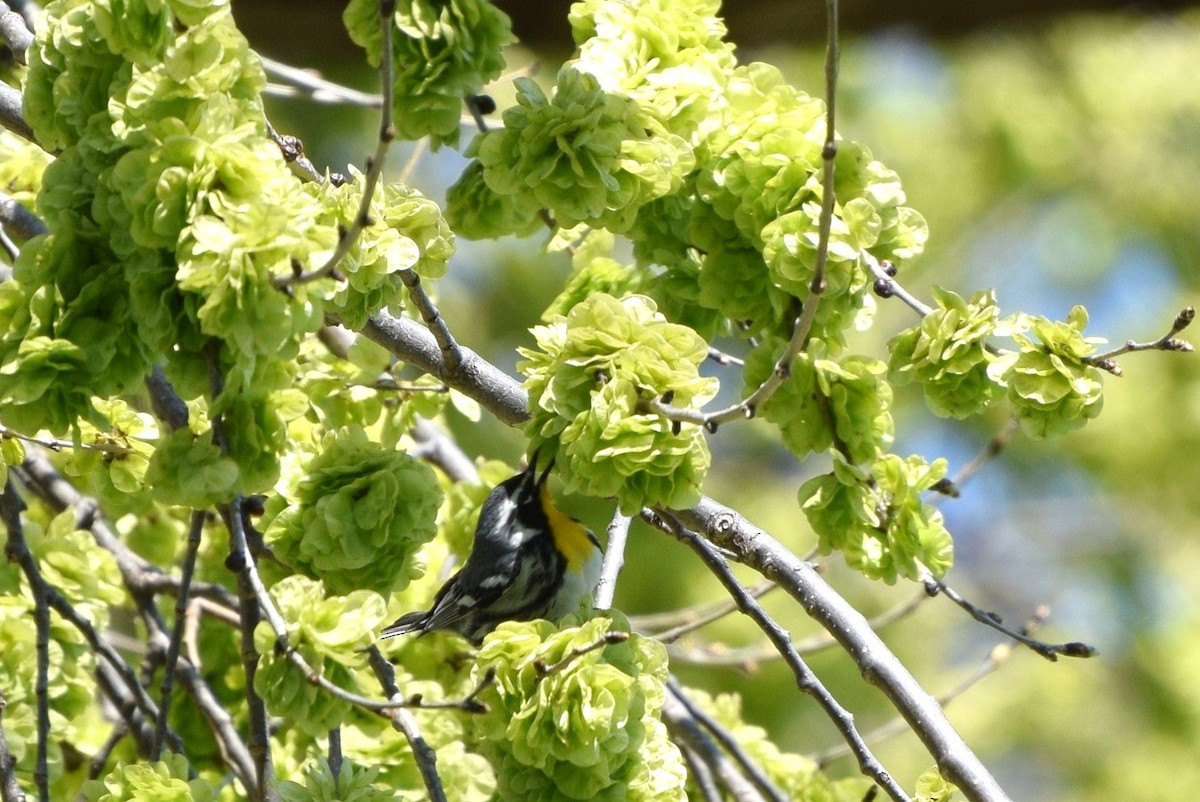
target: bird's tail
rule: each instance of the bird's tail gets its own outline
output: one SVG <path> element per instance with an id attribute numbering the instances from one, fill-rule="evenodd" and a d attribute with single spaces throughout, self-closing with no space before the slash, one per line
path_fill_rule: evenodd
<path id="1" fill-rule="evenodd" d="M 382 631 L 380 638 L 385 639 L 415 632 L 424 633 L 429 613 L 424 611 L 416 611 L 402 616 Z"/>

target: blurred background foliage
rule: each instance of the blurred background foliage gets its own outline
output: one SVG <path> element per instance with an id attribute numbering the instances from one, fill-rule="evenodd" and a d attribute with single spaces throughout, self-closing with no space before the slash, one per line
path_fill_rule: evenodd
<path id="1" fill-rule="evenodd" d="M 885 27 L 860 26 L 843 40 L 838 129 L 899 172 L 912 205 L 928 218 L 931 234 L 925 257 L 901 281 L 923 299 L 936 284 L 966 295 L 992 286 L 1005 313 L 1019 310 L 1062 319 L 1074 302 L 1088 306 L 1089 332 L 1116 342 L 1161 336 L 1181 308 L 1200 299 L 1200 12 L 1136 15 L 1094 4 L 1086 15 L 1041 13 L 1003 22 L 981 9 L 972 24 L 943 25 L 881 12 Z M 1067 802 L 1200 798 L 1200 548 L 1197 536 L 1200 517 L 1200 360 L 1152 351 L 1123 357 L 1125 377 L 1107 379 L 1104 413 L 1083 430 L 1048 444 L 1019 436 L 964 489 L 963 498 L 941 503 L 958 550 L 949 583 L 1014 624 L 1046 604 L 1052 613 L 1038 634 L 1051 641 L 1083 640 L 1101 649 L 1095 660 L 1051 663 L 1021 650 L 949 706 L 950 715 L 1016 799 Z M 514 353 L 570 270 L 565 254 L 541 255 L 541 235 L 522 242 L 461 243 L 449 274 L 437 285 L 443 310 L 460 340 L 511 372 Z M 795 463 L 757 424 L 727 426 L 711 438 L 716 464 L 706 492 L 737 507 L 803 555 L 815 542 L 795 504 L 795 488 L 824 466 Z M 234 3 L 236 15 L 259 52 L 369 91 L 374 80 L 335 19 L 341 4 L 321 3 L 288 12 L 275 3 Z M 839 742 L 818 709 L 794 692 L 788 671 L 774 662 L 731 667 L 675 663 L 685 683 L 744 695 L 748 720 L 765 726 L 784 749 L 819 752 Z M 940 599 L 930 599 L 883 635 L 935 695 L 949 689 L 984 663 L 998 638 Z M 685 548 L 646 529 L 635 529 L 616 603 L 631 615 L 671 610 L 720 597 L 720 590 Z M 316 164 L 339 170 L 370 152 L 374 113 L 290 99 L 273 101 L 270 113 L 279 130 L 299 135 Z M 1005 426 L 1001 412 L 966 425 L 935 418 L 923 409 L 918 388 L 898 391 L 896 453 L 949 457 L 953 474 Z M 799 88 L 822 94 L 820 18 L 792 43 L 731 24 L 741 59 L 775 62 Z M 852 662 L 831 650 L 812 656 L 813 665 L 869 730 L 893 715 L 881 695 L 862 683 Z M 547 29 L 515 28 L 540 50 L 517 48 L 509 63 L 548 80 L 570 48 L 562 2 L 543 8 Z M 916 586 L 877 586 L 846 572 L 837 556 L 824 561 L 833 582 L 870 615 L 919 595 Z M 516 459 L 521 437 L 484 416 L 482 424 L 457 419 L 455 432 L 470 454 Z M 448 149 L 418 156 L 412 182 L 440 202 L 466 160 Z M 679 644 L 694 656 L 758 642 L 748 627 L 733 617 Z M 877 744 L 877 754 L 901 777 L 914 777 L 931 762 L 914 737 L 906 734 Z M 855 347 L 885 358 L 885 339 L 916 319 L 899 301 L 881 302 L 875 326 Z M 565 504 L 600 531 L 611 513 L 611 504 L 569 498 Z M 793 606 L 768 596 L 768 606 L 800 639 L 814 631 Z M 736 376 L 710 363 L 709 369 L 737 393 Z M 393 150 L 390 174 L 399 175 L 409 151 Z M 501 109 L 511 100 L 511 83 L 494 87 Z M 842 758 L 830 770 L 853 775 L 856 767 Z M 803 3 L 810 16 L 824 4 Z"/>

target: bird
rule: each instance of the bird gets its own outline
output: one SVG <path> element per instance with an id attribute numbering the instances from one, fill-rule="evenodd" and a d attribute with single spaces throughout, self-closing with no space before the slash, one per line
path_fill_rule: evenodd
<path id="1" fill-rule="evenodd" d="M 602 552 L 598 539 L 579 521 L 556 508 L 546 483 L 554 461 L 553 457 L 539 476 L 536 451 L 524 470 L 497 485 L 484 501 L 475 530 L 472 549 L 461 569 L 440 588 L 429 610 L 406 613 L 382 631 L 381 640 L 411 633 L 455 632 L 477 646 L 502 621 L 555 620 L 578 609 L 584 597 L 592 595 L 599 578 Z"/>

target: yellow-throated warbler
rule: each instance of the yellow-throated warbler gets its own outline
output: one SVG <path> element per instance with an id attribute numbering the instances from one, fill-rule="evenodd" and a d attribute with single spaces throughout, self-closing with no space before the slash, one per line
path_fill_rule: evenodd
<path id="1" fill-rule="evenodd" d="M 593 592 L 599 576 L 602 552 L 595 536 L 582 523 L 555 508 L 546 484 L 553 462 L 538 476 L 536 453 L 525 470 L 494 487 L 482 506 L 471 551 L 462 567 L 438 592 L 430 610 L 406 614 L 382 631 L 382 638 L 441 630 L 455 632 L 477 644 L 501 622 L 511 620 L 555 619 L 576 610 L 583 598 Z"/>

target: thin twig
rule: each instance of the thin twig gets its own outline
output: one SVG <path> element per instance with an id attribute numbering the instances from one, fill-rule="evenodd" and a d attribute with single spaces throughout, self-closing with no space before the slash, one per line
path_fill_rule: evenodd
<path id="1" fill-rule="evenodd" d="M 1174 320 L 1170 329 L 1166 334 L 1155 340 L 1147 342 L 1137 342 L 1129 339 L 1121 346 L 1106 352 L 1087 357 L 1084 362 L 1105 370 L 1116 376 L 1123 376 L 1123 370 L 1114 362 L 1115 357 L 1131 352 L 1147 350 L 1159 350 L 1181 352 L 1191 352 L 1195 348 L 1188 342 L 1174 337 L 1190 325 L 1195 318 L 1196 312 L 1194 307 L 1189 306 L 1181 310 Z"/>
<path id="2" fill-rule="evenodd" d="M 577 659 L 587 654 L 628 640 L 629 634 L 621 631 L 614 631 L 606 633 L 594 642 L 573 648 L 555 663 L 548 665 L 539 661 L 535 661 L 534 668 L 539 679 L 543 679 L 562 671 Z"/>
<path id="3" fill-rule="evenodd" d="M 865 262 L 876 279 L 874 287 L 876 294 L 882 297 L 895 297 L 899 299 L 916 312 L 923 317 L 928 315 L 934 311 L 932 307 L 918 299 L 902 286 L 894 277 L 894 267 L 888 262 L 880 262 L 870 259 Z"/>
<path id="4" fill-rule="evenodd" d="M 49 635 L 50 626 L 48 589 L 25 539 L 21 513 L 26 507 L 9 476 L 0 498 L 0 516 L 8 532 L 5 548 L 6 560 L 18 564 L 25 576 L 34 602 L 34 618 L 36 633 L 36 671 L 35 690 L 36 712 L 36 760 L 33 776 L 39 802 L 49 802 L 48 748 L 50 733 L 49 706 Z"/>
<path id="5" fill-rule="evenodd" d="M 739 770 L 738 766 L 721 750 L 701 724 L 693 717 L 688 709 L 674 693 L 666 693 L 662 709 L 662 717 L 674 740 L 681 743 L 694 754 L 696 761 L 709 769 L 711 777 L 719 779 L 735 802 L 765 802 L 761 793 Z M 718 790 L 716 798 L 721 798 Z"/>
<path id="6" fill-rule="evenodd" d="M 124 721 L 117 721 L 103 744 L 94 752 L 89 761 L 88 780 L 94 780 L 105 774 L 108 761 L 116 747 L 130 734 L 128 726 Z"/>
<path id="7" fill-rule="evenodd" d="M 624 553 L 632 519 L 622 513 L 617 509 L 606 530 L 606 547 L 599 579 L 595 590 L 594 605 L 596 610 L 609 610 L 612 606 L 617 579 L 624 563 Z"/>
<path id="8" fill-rule="evenodd" d="M 339 234 L 339 239 L 334 251 L 324 264 L 311 271 L 298 270 L 290 275 L 273 277 L 272 284 L 279 289 L 335 276 L 337 267 L 348 255 L 364 230 L 374 223 L 370 211 L 376 188 L 381 178 L 386 155 L 397 133 L 392 122 L 393 102 L 394 67 L 392 62 L 393 36 L 392 16 L 395 8 L 395 0 L 380 0 L 381 57 L 379 71 L 381 88 L 380 125 L 375 152 L 367 160 L 359 208 L 350 226 Z"/>
<path id="9" fill-rule="evenodd" d="M 480 478 L 473 462 L 452 438 L 440 427 L 426 419 L 418 417 L 409 433 L 416 445 L 409 452 L 414 458 L 423 459 L 438 467 L 452 481 L 479 484 Z"/>
<path id="10" fill-rule="evenodd" d="M 679 644 L 669 645 L 669 652 L 673 659 L 701 665 L 729 665 L 748 670 L 758 663 L 781 659 L 781 655 L 767 642 L 742 648 L 710 647 L 706 649 L 684 648 Z M 869 626 L 876 631 L 910 614 L 930 597 L 923 590 L 910 599 L 887 610 L 868 620 Z M 827 632 L 823 631 L 794 643 L 795 651 L 803 656 L 837 646 L 837 641 Z M 736 611 L 736 603 L 726 602 L 732 611 Z M 777 587 L 772 583 L 764 583 L 767 588 Z M 664 637 L 660 634 L 655 636 L 659 641 Z M 754 596 L 754 588 L 748 590 Z"/>
<path id="11" fill-rule="evenodd" d="M 702 627 L 721 619 L 738 610 L 737 603 L 729 599 L 704 605 L 702 609 L 692 608 L 690 610 L 678 611 L 673 615 L 687 615 L 683 622 L 669 629 L 654 633 L 653 637 L 663 643 L 669 644 Z M 754 599 L 760 598 L 777 587 L 773 582 L 767 581 L 747 589 L 747 593 Z"/>
<path id="12" fill-rule="evenodd" d="M 461 348 L 453 336 L 444 318 L 432 300 L 423 288 L 420 277 L 412 268 L 405 268 L 399 271 L 402 280 L 408 290 L 409 297 L 437 342 L 443 357 L 441 362 L 443 374 L 438 377 L 444 380 L 460 371 L 463 365 L 463 356 Z"/>
<path id="13" fill-rule="evenodd" d="M 423 737 L 413 717 L 404 709 L 395 709 L 389 717 L 393 727 L 404 735 L 409 744 L 431 802 L 446 802 L 446 796 L 437 769 L 437 754 Z M 377 678 L 385 695 L 390 699 L 399 698 L 400 692 L 395 680 L 395 668 L 374 644 L 368 651 L 369 663 Z"/>
<path id="14" fill-rule="evenodd" d="M 744 589 L 733 575 L 724 557 L 708 542 L 676 520 L 661 517 L 668 532 L 691 548 L 700 558 L 738 604 L 739 610 L 749 617 L 766 634 L 792 670 L 798 688 L 817 702 L 834 724 L 843 738 L 851 747 L 862 773 L 884 789 L 895 802 L 911 802 L 908 796 L 873 754 L 854 724 L 853 715 L 838 702 L 795 650 L 788 633 L 773 620 Z"/>
<path id="15" fill-rule="evenodd" d="M 159 760 L 166 731 L 176 666 L 179 658 L 191 583 L 194 573 L 206 515 L 204 511 L 196 510 L 192 515 L 183 563 L 180 587 L 175 604 L 175 618 L 164 662 L 164 673 L 160 691 L 159 712 L 156 721 L 151 761 Z"/>
<path id="16" fill-rule="evenodd" d="M 288 82 L 291 86 L 268 85 L 264 93 L 285 97 L 303 97 L 318 103 L 355 105 L 370 108 L 379 108 L 383 102 L 382 96 L 376 94 L 365 92 L 341 85 L 324 78 L 314 70 L 294 67 L 264 56 L 259 56 L 266 73 Z"/>
<path id="17" fill-rule="evenodd" d="M 1069 642 L 1057 644 L 1048 643 L 1031 637 L 1024 632 L 1006 627 L 998 614 L 986 611 L 973 604 L 945 583 L 930 574 L 926 574 L 922 581 L 929 596 L 944 595 L 965 611 L 974 619 L 1004 634 L 1048 660 L 1057 661 L 1059 655 L 1070 657 L 1087 658 L 1095 656 L 1099 652 L 1096 648 L 1081 642 Z"/>
<path id="18" fill-rule="evenodd" d="M 997 457 L 1007 446 L 1019 430 L 1019 419 L 1014 416 L 1007 421 L 1002 429 L 992 437 L 981 451 L 956 474 L 950 483 L 952 487 L 960 489 L 974 477 L 976 473 Z"/>
<path id="19" fill-rule="evenodd" d="M 763 770 L 742 748 L 733 735 L 718 722 L 701 709 L 688 697 L 676 678 L 669 676 L 667 685 L 668 693 L 673 694 L 687 709 L 690 715 L 705 728 L 721 746 L 738 764 L 747 777 L 764 796 L 777 802 L 787 802 L 787 798 L 776 786 Z"/>
<path id="20" fill-rule="evenodd" d="M 995 644 L 987 656 L 975 669 L 951 688 L 937 697 L 938 703 L 945 707 L 991 674 L 997 671 L 1011 656 L 1014 651 L 1013 646 L 1007 642 Z M 897 717 L 865 733 L 863 738 L 872 743 L 877 743 L 883 740 L 903 734 L 909 730 L 907 723 L 901 717 Z M 834 760 L 847 756 L 850 752 L 844 743 L 839 743 L 820 753 L 813 756 L 819 767 L 825 767 Z M 1026 631 L 1033 631 L 1049 612 L 1044 608 L 1039 608 L 1030 622 L 1026 624 Z"/>

